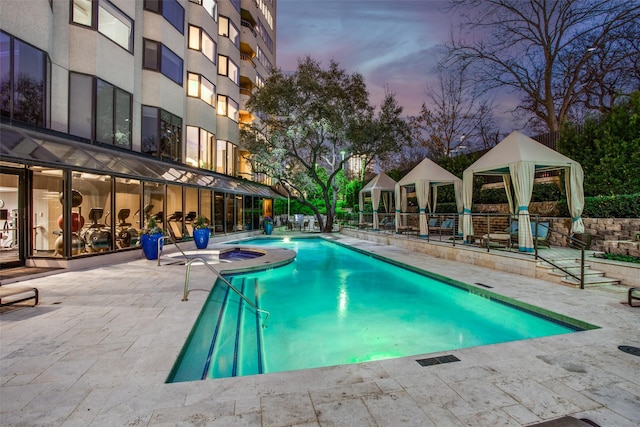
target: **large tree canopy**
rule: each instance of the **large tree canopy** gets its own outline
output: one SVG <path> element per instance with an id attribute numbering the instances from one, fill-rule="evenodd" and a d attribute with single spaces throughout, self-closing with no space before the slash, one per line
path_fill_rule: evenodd
<path id="1" fill-rule="evenodd" d="M 377 114 L 374 107 L 369 104 L 368 94 L 363 77 L 359 73 L 348 74 L 333 60 L 326 70 L 316 61 L 308 57 L 299 61 L 296 73 L 286 74 L 276 69 L 262 87 L 252 95 L 247 104 L 248 110 L 261 119 L 241 130 L 241 142 L 250 154 L 250 160 L 255 173 L 263 173 L 275 179 L 292 197 L 313 210 L 323 230 L 328 232 L 332 230 L 336 207 L 338 190 L 338 178 L 351 158 L 357 157 L 361 160 L 364 167 L 374 159 L 399 149 L 408 138 L 407 124 L 400 117 L 402 109 L 397 103 L 393 94 L 387 94 Z M 327 219 L 324 225 L 317 206 L 308 201 L 312 198 L 323 198 L 326 209 Z"/>
<path id="2" fill-rule="evenodd" d="M 520 108 L 550 131 L 557 131 L 566 120 L 589 109 L 608 111 L 614 106 L 617 98 L 627 95 L 640 86 L 639 62 L 640 58 L 640 2 L 632 0 L 451 0 L 455 11 L 462 15 L 462 32 L 449 45 L 449 59 L 477 65 L 477 79 L 485 88 L 508 87 L 521 97 Z"/>

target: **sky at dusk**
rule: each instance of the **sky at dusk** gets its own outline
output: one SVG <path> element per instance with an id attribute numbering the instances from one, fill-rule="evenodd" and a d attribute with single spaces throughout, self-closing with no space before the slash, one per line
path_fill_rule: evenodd
<path id="1" fill-rule="evenodd" d="M 328 67 L 330 60 L 334 59 L 349 73 L 359 72 L 364 76 L 372 105 L 380 106 L 386 86 L 404 108 L 403 115 L 416 115 L 423 103 L 428 101 L 425 91 L 430 73 L 438 62 L 442 44 L 450 38 L 451 22 L 456 19 L 446 14 L 446 0 L 278 0 L 277 19 L 277 66 L 285 72 L 295 70 L 299 59 L 309 55 L 314 59 L 320 61 L 323 68 Z"/>

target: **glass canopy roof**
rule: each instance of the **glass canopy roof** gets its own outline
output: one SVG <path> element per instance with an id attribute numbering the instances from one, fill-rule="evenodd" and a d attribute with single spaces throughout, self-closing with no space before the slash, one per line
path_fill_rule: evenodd
<path id="1" fill-rule="evenodd" d="M 111 175 L 128 178 L 176 184 L 176 183 L 209 188 L 214 190 L 238 194 L 260 196 L 271 198 L 282 198 L 282 196 L 267 186 L 214 173 L 190 168 L 184 165 L 175 165 L 117 149 L 110 149 L 80 141 L 77 141 L 66 135 L 62 136 L 20 128 L 2 123 L 0 127 L 0 157 L 3 161 L 16 162 L 29 165 L 42 166 Z"/>

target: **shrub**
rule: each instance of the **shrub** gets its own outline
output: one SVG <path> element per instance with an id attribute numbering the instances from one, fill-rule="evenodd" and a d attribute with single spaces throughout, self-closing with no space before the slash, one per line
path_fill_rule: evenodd
<path id="1" fill-rule="evenodd" d="M 585 205 L 582 216 L 589 218 L 636 218 L 640 217 L 640 193 L 635 194 L 612 196 L 605 196 L 585 197 Z M 566 202 L 564 200 L 563 203 L 559 203 L 560 215 L 566 217 L 570 216 Z"/>

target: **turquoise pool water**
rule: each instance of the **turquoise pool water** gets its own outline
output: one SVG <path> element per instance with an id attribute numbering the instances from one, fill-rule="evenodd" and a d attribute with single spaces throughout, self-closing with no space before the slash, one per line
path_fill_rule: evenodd
<path id="1" fill-rule="evenodd" d="M 377 259 L 323 239 L 306 239 L 286 241 L 279 239 L 256 239 L 239 243 L 255 246 L 275 245 L 297 251 L 296 261 L 288 265 L 270 270 L 232 276 L 231 283 L 265 310 L 271 312 L 266 329 L 259 325 L 266 317 L 243 303 L 219 281 L 214 288 L 169 378 L 171 382 L 303 369 L 415 355 L 572 332 L 585 329 L 585 325 L 571 319 L 554 320 L 551 313 L 538 314 L 535 307 L 516 308 L 517 302 L 508 300 L 496 301 L 500 297 L 485 290 L 452 281 L 448 283 Z"/>

